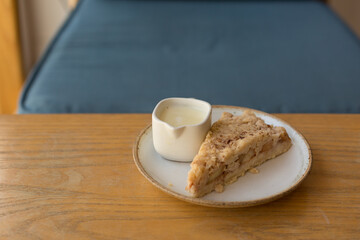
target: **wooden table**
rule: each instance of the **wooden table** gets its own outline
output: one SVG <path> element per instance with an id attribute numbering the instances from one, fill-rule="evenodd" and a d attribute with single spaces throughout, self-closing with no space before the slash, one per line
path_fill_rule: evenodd
<path id="1" fill-rule="evenodd" d="M 197 206 L 172 198 L 151 185 L 137 170 L 132 157 L 132 147 L 137 135 L 152 120 L 149 114 L 116 115 L 0 115 L 0 239 L 360 239 L 360 115 L 337 115 L 281 114 L 277 115 L 298 129 L 308 140 L 313 152 L 313 167 L 311 173 L 299 188 L 289 195 L 272 203 L 255 207 L 234 209 L 220 209 Z"/>

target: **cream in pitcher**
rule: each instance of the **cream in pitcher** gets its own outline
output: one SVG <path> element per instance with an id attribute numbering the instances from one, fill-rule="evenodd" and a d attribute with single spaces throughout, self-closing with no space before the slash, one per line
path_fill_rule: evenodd
<path id="1" fill-rule="evenodd" d="M 174 127 L 177 127 L 187 125 L 191 125 L 198 124 L 204 120 L 206 118 L 207 112 L 201 109 L 195 107 L 191 107 L 179 104 L 180 105 L 176 105 L 169 107 L 165 108 L 159 116 L 159 119 L 169 124 Z"/>
<path id="2" fill-rule="evenodd" d="M 205 101 L 189 98 L 168 98 L 159 102 L 155 108 L 152 115 L 152 123 L 153 139 L 155 150 L 164 158 L 176 161 L 189 162 L 191 161 L 198 151 L 202 142 L 211 126 L 211 105 Z"/>

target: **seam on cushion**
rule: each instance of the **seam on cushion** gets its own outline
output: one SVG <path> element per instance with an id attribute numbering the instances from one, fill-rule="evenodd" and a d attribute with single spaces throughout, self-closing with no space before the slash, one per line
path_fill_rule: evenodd
<path id="1" fill-rule="evenodd" d="M 25 105 L 26 100 L 28 93 L 38 74 L 41 70 L 48 57 L 51 53 L 55 45 L 63 33 L 74 18 L 74 17 L 79 10 L 84 1 L 85 0 L 80 0 L 77 5 L 72 11 L 68 17 L 62 25 L 58 31 L 55 36 L 50 42 L 44 53 L 33 69 L 31 70 L 29 75 L 25 83 L 18 102 L 18 107 L 19 105 L 17 112 L 20 113 L 34 113 L 30 111 L 32 110 L 27 109 Z"/>

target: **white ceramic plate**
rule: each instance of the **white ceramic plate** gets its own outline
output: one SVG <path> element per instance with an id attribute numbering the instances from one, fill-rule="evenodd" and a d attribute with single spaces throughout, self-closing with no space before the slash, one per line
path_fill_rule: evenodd
<path id="1" fill-rule="evenodd" d="M 257 174 L 246 173 L 245 176 L 241 177 L 234 183 L 225 187 L 225 191 L 221 193 L 213 192 L 201 198 L 193 198 L 185 189 L 187 182 L 187 174 L 190 169 L 190 163 L 183 163 L 170 161 L 165 159 L 158 155 L 153 146 L 151 125 L 144 129 L 137 139 L 133 150 L 134 160 L 140 172 L 153 184 L 165 192 L 179 199 L 196 204 L 217 207 L 240 207 L 251 206 L 265 203 L 279 198 L 292 191 L 302 182 L 309 172 L 312 164 L 312 158 L 310 148 L 304 137 L 287 123 L 274 116 L 257 110 L 253 110 L 257 116 L 261 118 L 268 124 L 284 127 L 288 133 L 292 141 L 293 145 L 287 152 L 273 159 L 266 162 L 257 168 L 260 172 Z M 241 115 L 246 108 L 226 106 L 213 106 L 212 115 L 212 122 L 217 121 L 225 110 L 235 115 Z"/>

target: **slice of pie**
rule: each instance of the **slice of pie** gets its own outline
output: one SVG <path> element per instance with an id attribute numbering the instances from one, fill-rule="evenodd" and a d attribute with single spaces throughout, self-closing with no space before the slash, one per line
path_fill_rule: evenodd
<path id="1" fill-rule="evenodd" d="M 247 110 L 240 116 L 234 116 L 230 113 L 224 112 L 219 120 L 213 124 L 200 148 L 199 152 L 194 158 L 191 164 L 191 169 L 188 174 L 188 184 L 186 188 L 194 197 L 200 197 L 213 191 L 222 192 L 225 185 L 235 182 L 237 178 L 244 175 L 246 171 L 259 165 L 287 151 L 291 146 L 291 141 L 286 131 L 283 127 L 275 127 L 268 125 L 261 119 L 255 116 L 253 112 Z"/>

